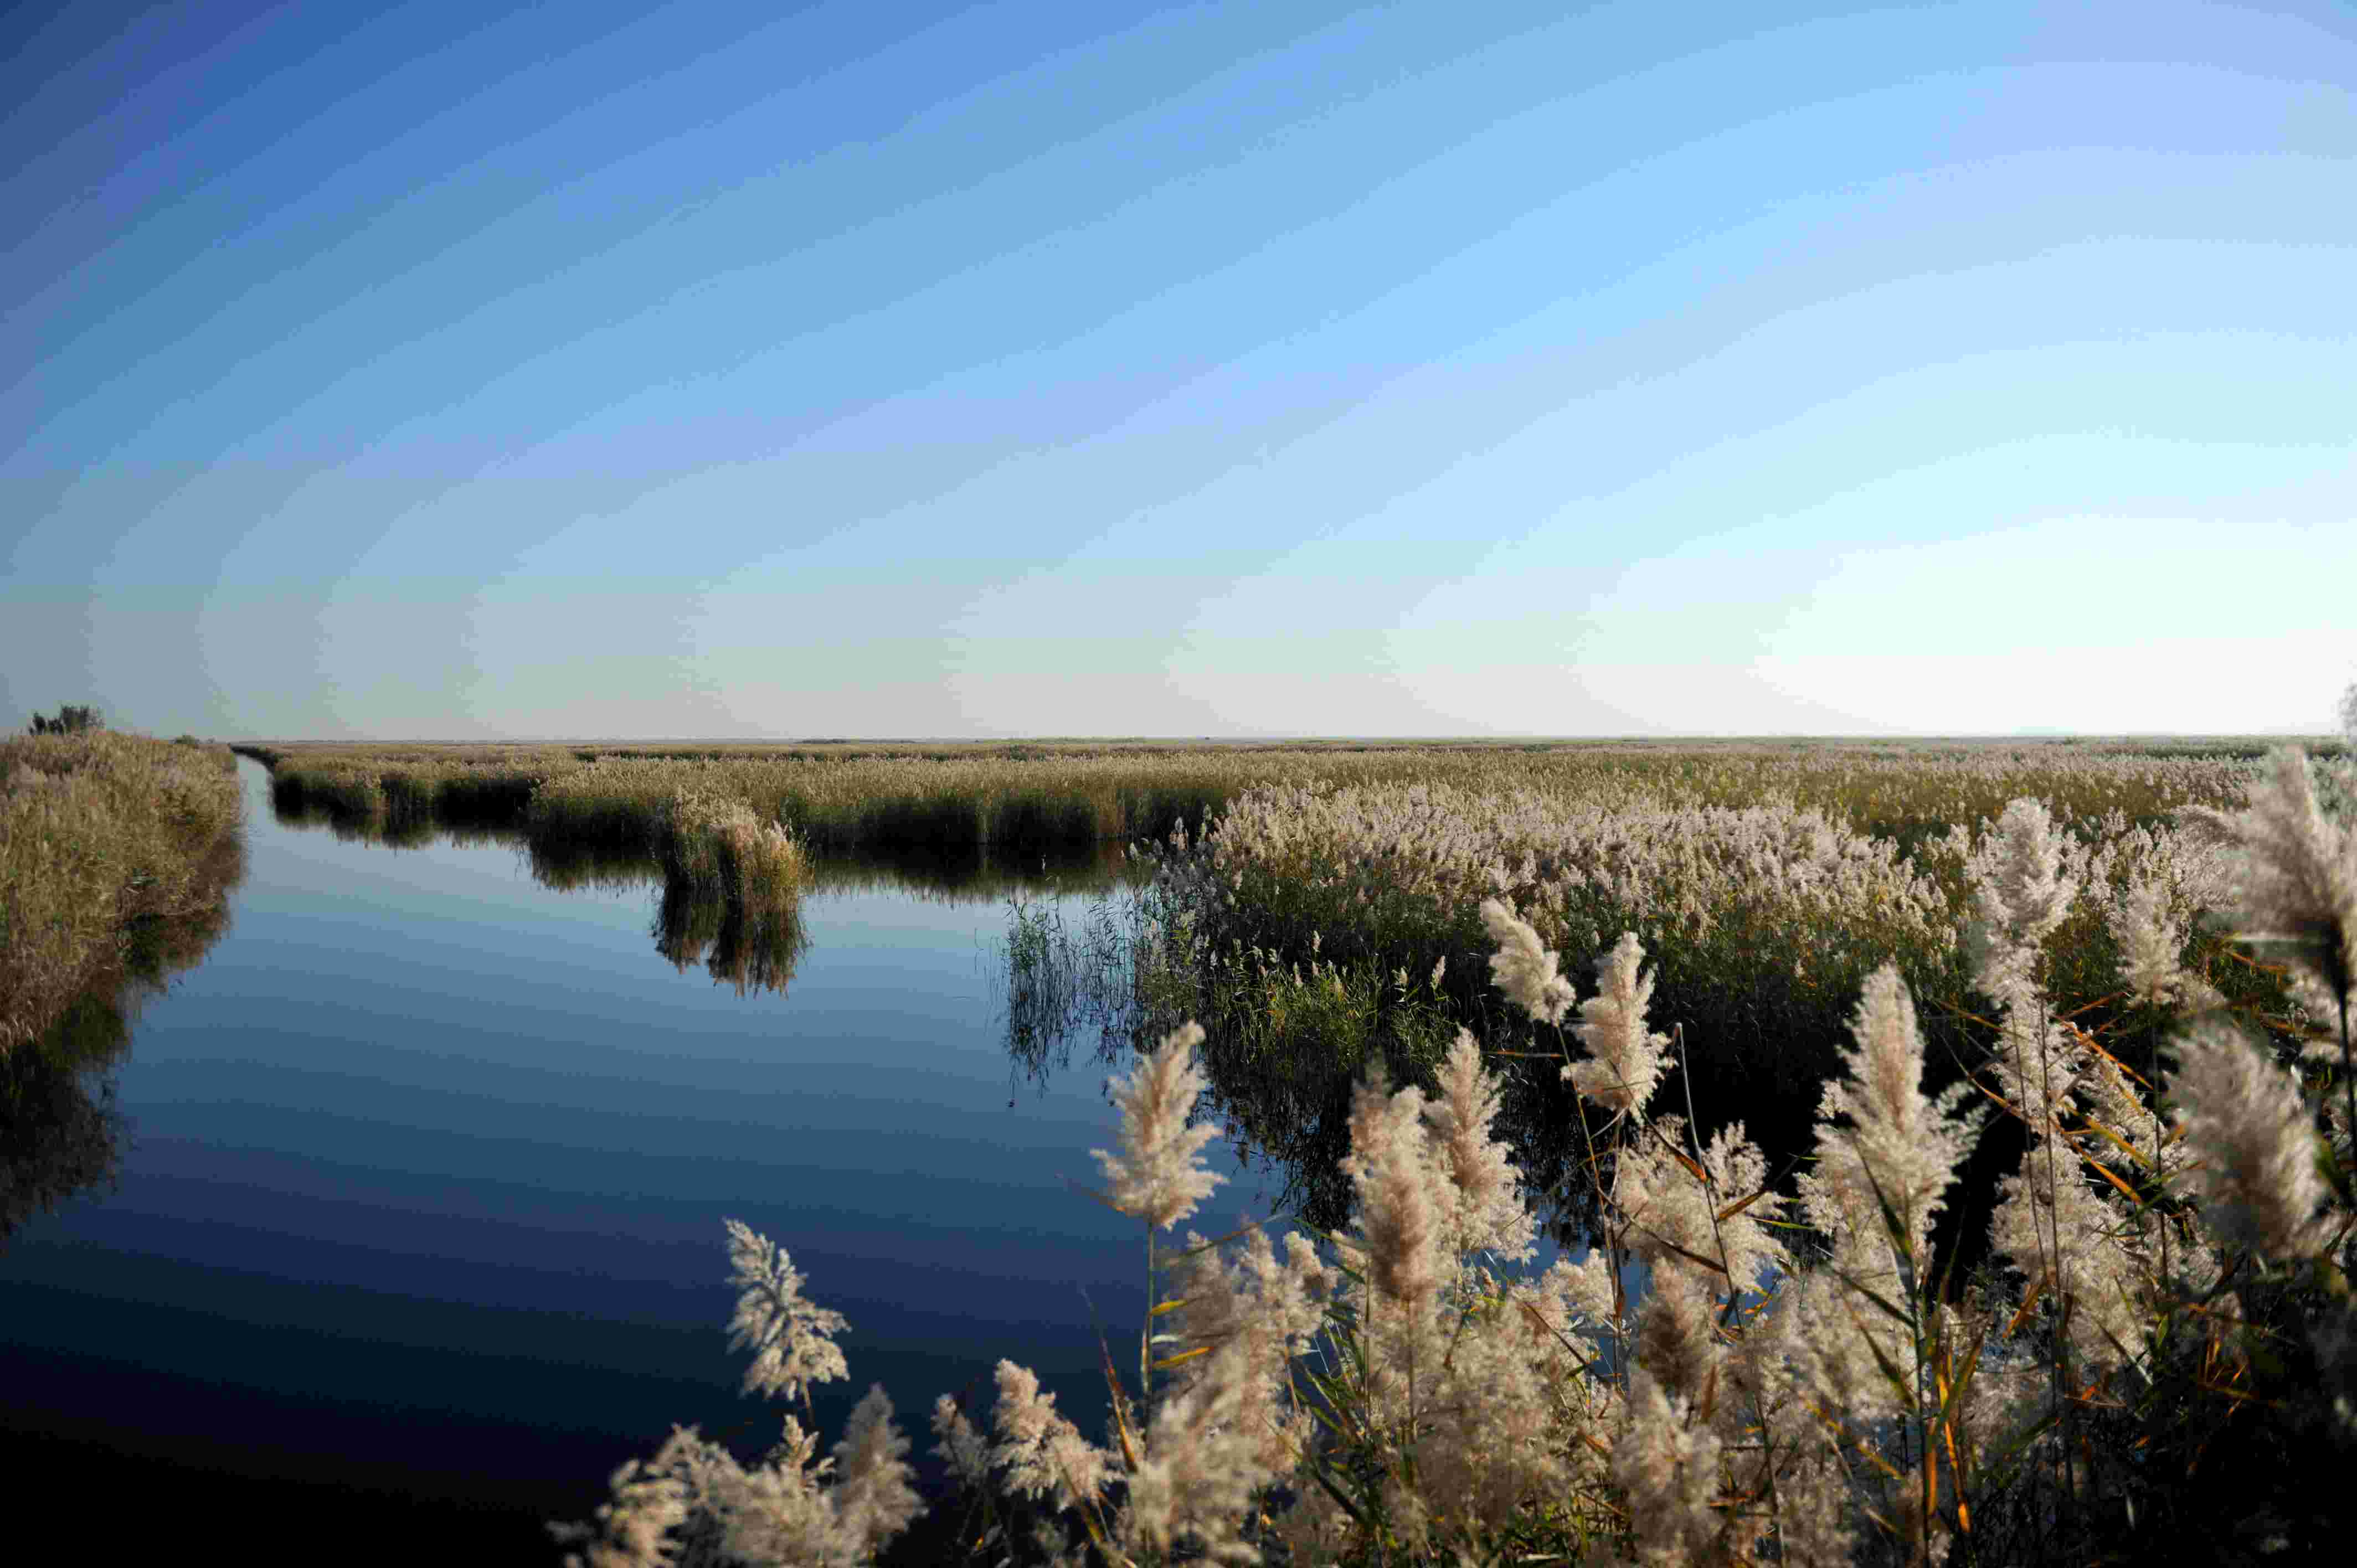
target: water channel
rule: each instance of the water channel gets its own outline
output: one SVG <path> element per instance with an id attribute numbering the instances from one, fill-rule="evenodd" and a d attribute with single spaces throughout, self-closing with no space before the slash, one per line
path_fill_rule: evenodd
<path id="1" fill-rule="evenodd" d="M 322 1558 L 465 1535 L 465 1555 L 554 1562 L 542 1520 L 587 1518 L 613 1467 L 691 1423 L 751 1458 L 775 1440 L 781 1406 L 739 1394 L 723 1219 L 740 1218 L 789 1251 L 814 1300 L 845 1313 L 850 1381 L 821 1386 L 816 1412 L 827 1444 L 869 1381 L 883 1383 L 923 1457 L 933 1396 L 963 1389 L 986 1405 L 998 1357 L 1029 1363 L 1087 1431 L 1103 1420 L 1097 1333 L 1133 1355 L 1143 1297 L 1140 1228 L 1076 1192 L 1114 1135 L 1103 1059 L 1021 1065 L 1006 1050 L 1005 978 L 996 966 L 1009 884 L 873 869 L 824 886 L 805 902 L 806 943 L 783 990 L 726 985 L 664 943 L 655 880 L 625 875 L 564 890 L 543 884 L 515 845 L 441 836 L 401 849 L 274 819 L 264 769 L 242 760 L 250 854 L 226 930 L 200 961 L 135 1009 L 126 1045 L 85 1075 L 84 1122 L 111 1090 L 112 1176 L 38 1206 L 0 1243 L 0 1369 L 11 1480 L 31 1496 L 101 1475 L 133 1508 L 91 1525 L 103 1557 L 244 1537 L 256 1562 L 323 1530 Z M 1195 1221 L 1208 1230 L 1268 1212 L 1277 1193 L 1216 1144 L 1213 1162 L 1234 1178 Z"/>

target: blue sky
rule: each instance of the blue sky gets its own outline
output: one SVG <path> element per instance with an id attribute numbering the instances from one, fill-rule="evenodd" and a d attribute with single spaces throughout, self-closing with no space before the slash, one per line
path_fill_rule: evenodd
<path id="1" fill-rule="evenodd" d="M 1487 5 L 539 5 L 19 8 L 0 20 L 8 226 L 0 267 L 0 721 L 91 697 L 124 725 L 231 736 L 819 736 L 2325 732 L 2357 664 L 2357 23 L 2345 5 L 1572 6 Z"/>

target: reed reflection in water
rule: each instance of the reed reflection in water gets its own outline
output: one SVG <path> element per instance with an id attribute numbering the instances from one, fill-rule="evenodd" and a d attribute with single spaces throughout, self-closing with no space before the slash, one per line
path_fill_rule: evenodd
<path id="1" fill-rule="evenodd" d="M 784 994 L 811 943 L 803 898 L 886 890 L 955 905 L 1009 900 L 1020 907 L 1052 910 L 1055 895 L 1109 894 L 1138 875 L 1117 845 L 1049 854 L 994 855 L 985 849 L 869 850 L 855 856 L 809 853 L 791 880 L 709 875 L 694 856 L 606 838 L 581 838 L 452 821 L 423 810 L 390 811 L 362 818 L 307 798 L 298 790 L 273 788 L 273 816 L 281 826 L 328 832 L 338 840 L 400 850 L 443 843 L 463 847 L 511 847 L 534 881 L 554 890 L 616 892 L 645 887 L 659 889 L 648 932 L 656 951 L 683 973 L 701 964 L 716 984 L 727 983 L 740 995 Z M 1045 999 L 1017 1004 L 1020 1015 L 1044 1021 L 1037 1035 L 1044 1047 L 1055 1033 L 1043 1025 L 1053 1006 Z M 1113 971 L 1102 963 L 1092 972 L 1109 982 Z M 1026 972 L 1046 976 L 1051 968 L 1034 964 Z M 1092 994 L 1101 1004 L 1112 995 L 1102 987 Z"/>
<path id="2" fill-rule="evenodd" d="M 41 1035 L 0 1057 L 0 1246 L 29 1220 L 79 1196 L 113 1189 L 123 1161 L 127 1130 L 115 1107 L 115 1071 L 127 1055 L 138 1015 L 146 1003 L 166 991 L 174 978 L 198 965 L 230 929 L 231 893 L 247 873 L 243 830 L 224 839 L 199 865 L 190 909 L 175 916 L 137 918 L 124 929 L 116 960 L 82 990 Z"/>
<path id="3" fill-rule="evenodd" d="M 739 995 L 766 992 L 784 993 L 810 941 L 799 895 L 748 901 L 679 877 L 666 877 L 651 926 L 656 950 L 683 973 L 701 961 L 716 983 L 729 983 Z"/>

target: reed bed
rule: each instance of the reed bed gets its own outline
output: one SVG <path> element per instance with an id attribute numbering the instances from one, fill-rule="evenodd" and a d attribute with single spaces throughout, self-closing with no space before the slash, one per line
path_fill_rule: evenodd
<path id="1" fill-rule="evenodd" d="M 1485 1033 L 1498 1025 L 1480 902 L 1499 897 L 1558 951 L 1600 954 L 1612 932 L 1634 930 L 1652 955 L 1661 1006 L 1681 1023 L 1701 1065 L 1689 1093 L 1705 1133 L 1739 1116 L 1780 1159 L 1804 1150 L 1815 1112 L 1814 1088 L 1834 1068 L 1846 1007 L 1870 972 L 1891 962 L 1922 999 L 1936 1088 L 1954 1080 L 1987 1047 L 1996 1023 L 1975 984 L 1974 868 L 1986 860 L 2008 789 L 2050 802 L 2078 891 L 2049 949 L 2049 983 L 2056 1004 L 2147 1071 L 2158 1021 L 2117 985 L 2126 900 L 2157 901 L 2181 931 L 2185 962 L 2280 1038 L 2297 1021 L 2289 995 L 2195 914 L 2222 901 L 2221 854 L 2178 826 L 2178 812 L 2239 803 L 2257 772 L 2248 760 L 2007 749 L 1965 753 L 1588 752 L 1565 767 L 1474 781 L 1264 787 L 1243 793 L 1208 834 L 1146 847 L 1153 886 L 1133 907 L 1130 937 L 1142 1028 L 1158 1032 L 1191 1016 L 1207 1025 L 1219 1112 L 1301 1175 L 1287 1197 L 1321 1223 L 1337 1223 L 1350 1196 L 1334 1162 L 1346 1144 L 1353 1082 L 1371 1060 L 1408 1078 L 1431 1071 L 1459 1025 Z M 1540 1080 L 1519 1085 L 1501 1113 L 1534 1178 L 1559 1187 L 1568 1176 L 1570 1091 Z M 1993 1139 L 1986 1180 L 2010 1153 Z"/>
<path id="2" fill-rule="evenodd" d="M 2351 1523 L 2337 1472 L 2357 1455 L 2357 1101 L 2350 1013 L 2357 1006 L 2357 824 L 2326 812 L 2318 771 L 2288 750 L 2214 805 L 2158 828 L 2105 816 L 2091 837 L 2027 794 L 1941 837 L 1920 871 L 1803 809 L 1618 803 L 1619 829 L 1513 796 L 1498 823 L 1431 818 L 1443 852 L 1398 856 L 1390 877 L 1437 907 L 1461 895 L 1481 939 L 1469 963 L 1497 1004 L 1410 1078 L 1367 1059 L 1348 1107 L 1341 1224 L 1163 1240 L 1212 1193 L 1204 1028 L 1175 1027 L 1110 1086 L 1122 1120 L 1096 1197 L 1140 1223 L 1149 1297 L 1134 1367 L 1106 1351 L 1107 1421 L 1092 1437 L 1006 1360 L 988 1411 L 942 1396 L 930 1420 L 963 1544 L 988 1562 L 1880 1563 L 2321 1560 Z M 1845 1004 L 1801 1168 L 1779 1170 L 1741 1124 L 1704 1134 L 1686 1097 L 1720 1058 L 1669 1003 L 1659 956 L 1634 928 L 1598 940 L 1587 985 L 1563 968 L 1585 887 L 1717 930 L 1768 845 L 1806 874 L 1770 879 L 1775 896 L 1959 959 L 1990 1029 L 1959 1081 L 1935 1090 L 1918 996 L 1897 957 L 1877 957 Z M 800 1419 L 753 1465 L 687 1428 L 619 1472 L 595 1520 L 555 1530 L 587 1563 L 870 1562 L 928 1510 L 888 1399 L 873 1389 L 826 1459 Z M 1266 868 L 1326 865 L 1279 830 L 1305 822 L 1371 854 L 1397 800 L 1312 793 L 1249 800 L 1202 842 L 1172 843 L 1165 883 L 1203 882 L 1174 901 L 1162 953 L 1200 954 L 1182 919 Z M 785 1251 L 732 1220 L 733 1345 L 753 1353 L 745 1388 L 810 1407 L 810 1387 L 850 1376 L 843 1317 L 814 1302 Z M 1536 1181 L 1498 1124 L 1515 1074 L 1567 1084 L 1592 1246 L 1538 1267 Z M 2111 1048 L 2127 1028 L 2071 1017 L 2050 987 L 2086 895 L 2109 903 L 2111 983 L 2160 1044 L 2139 1072 Z M 2011 1128 L 2015 1150 L 1984 1227 L 1993 1264 L 1963 1288 L 1936 1270 L 1929 1238 L 1990 1129 Z M 2210 983 L 2194 931 L 2208 921 L 2277 988 L 2265 1016 Z M 1348 1002 L 1339 927 L 1309 937 L 1316 971 L 1277 983 Z M 1487 889 L 1463 869 L 1538 827 L 1566 832 L 1556 861 L 1490 859 Z M 1658 811 L 1715 846 L 1684 860 L 1642 831 Z M 1395 938 L 1454 919 L 1409 902 L 1373 919 Z M 1421 1009 L 1444 1007 L 1446 973 L 1392 980 Z M 1061 933 L 1024 918 L 1017 949 L 1054 951 Z M 1650 1271 L 1642 1300 L 1621 1288 L 1628 1262 Z M 1638 886 L 1639 870 L 1677 878 L 1670 893 Z M 1932 909 L 1970 923 L 1940 941 Z M 1966 903 L 1934 905 L 1952 875 Z M 2344 800 L 2357 776 L 2325 775 Z"/>
<path id="3" fill-rule="evenodd" d="M 231 832 L 195 862 L 188 886 L 167 909 L 148 908 L 125 921 L 113 953 L 31 1038 L 0 1051 L 0 1247 L 27 1221 L 115 1178 L 129 1139 L 129 1124 L 116 1107 L 112 1067 L 130 1049 L 133 1023 L 146 1002 L 165 993 L 172 977 L 199 964 L 231 925 L 230 892 L 244 875 L 244 835 Z"/>
<path id="4" fill-rule="evenodd" d="M 813 851 L 834 854 L 919 849 L 937 853 L 1068 854 L 1144 833 L 1159 833 L 1190 813 L 1197 822 L 1223 804 L 1227 792 L 1200 765 L 1184 757 L 989 759 L 903 757 L 690 759 L 601 757 L 546 780 L 534 793 L 525 821 L 533 835 L 619 842 L 650 832 L 669 793 L 683 789 L 736 800 L 790 830 Z"/>
<path id="5" fill-rule="evenodd" d="M 655 919 L 657 949 L 683 971 L 702 961 L 716 982 L 732 983 L 740 995 L 750 990 L 784 992 L 808 943 L 801 903 L 811 880 L 810 862 L 793 834 L 734 799 L 681 792 L 665 803 L 654 832 L 655 856 L 663 875 L 663 889 Z"/>
<path id="6" fill-rule="evenodd" d="M 1901 843 L 1995 808 L 2036 782 L 2074 817 L 2118 811 L 2143 823 L 2214 794 L 2214 762 L 2094 746 L 2007 747 L 1828 744 L 1796 752 L 1789 744 L 1304 744 L 1274 746 L 1028 743 L 995 746 L 743 746 L 256 745 L 242 748 L 271 767 L 279 803 L 357 825 L 436 818 L 460 825 L 525 827 L 538 838 L 651 848 L 666 802 L 679 790 L 733 798 L 792 831 L 813 851 L 852 853 L 899 849 L 1047 853 L 1163 837 L 1182 821 L 1197 831 L 1250 788 L 1362 785 L 1419 781 L 1487 792 L 1521 789 L 1554 796 L 1640 789 L 1655 798 L 1707 807 L 1784 798 Z"/>
<path id="7" fill-rule="evenodd" d="M 222 747 L 94 730 L 0 741 L 0 1054 L 41 1034 L 75 995 L 117 969 L 155 923 L 211 913 L 221 904 L 242 851 L 242 799 L 231 754 Z"/>
<path id="8" fill-rule="evenodd" d="M 808 861 L 794 836 L 773 822 L 765 822 L 737 800 L 682 793 L 666 803 L 656 835 L 656 854 L 667 878 L 697 894 L 715 895 L 746 904 L 799 898 L 809 877 Z"/>
<path id="9" fill-rule="evenodd" d="M 546 779 L 581 766 L 578 758 L 562 748 L 299 746 L 242 745 L 233 749 L 263 762 L 272 771 L 274 805 L 289 816 L 317 816 L 348 829 L 399 834 L 404 829 L 442 826 L 484 828 L 519 825 L 536 789 Z"/>

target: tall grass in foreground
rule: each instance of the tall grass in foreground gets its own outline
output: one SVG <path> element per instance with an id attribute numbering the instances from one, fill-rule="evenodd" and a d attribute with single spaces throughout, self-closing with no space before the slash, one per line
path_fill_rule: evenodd
<path id="1" fill-rule="evenodd" d="M 120 964 L 143 923 L 202 913 L 221 901 L 229 881 L 218 864 L 239 854 L 242 798 L 230 752 L 100 729 L 0 741 L 0 1054 L 39 1035 L 77 993 Z"/>
<path id="2" fill-rule="evenodd" d="M 1638 933 L 1621 932 L 1585 1001 L 1536 927 L 1494 893 L 1478 905 L 1491 983 L 1512 1010 L 1490 1032 L 1489 1057 L 1544 1053 L 1572 1088 L 1599 1244 L 1535 1273 L 1523 1185 L 1494 1128 L 1502 1087 L 1472 1032 L 1459 1030 L 1426 1088 L 1367 1072 L 1350 1111 L 1351 1223 L 1329 1233 L 1159 1240 L 1210 1193 L 1195 1026 L 1174 1030 L 1115 1087 L 1124 1122 L 1101 1199 L 1141 1222 L 1151 1289 L 1135 1377 L 1105 1358 L 1111 1419 L 1094 1442 L 1006 1360 L 986 1421 L 942 1397 L 931 1421 L 977 1552 L 989 1561 L 1867 1563 L 2318 1560 L 2350 1524 L 2339 1476 L 2357 1455 L 2357 1322 L 2347 1284 L 2357 1212 L 2351 1022 L 2357 957 L 2357 832 L 2320 811 L 2304 757 L 2280 754 L 2244 810 L 2195 818 L 2220 848 L 2237 936 L 2281 961 L 2316 1026 L 2304 1047 L 2283 1053 L 2235 1027 L 2222 998 L 2183 967 L 2168 903 L 2133 889 L 2120 907 L 2120 983 L 2172 1021 L 2160 1071 L 2139 1075 L 2057 1011 L 2046 988 L 2052 942 L 2081 891 L 2066 838 L 2037 800 L 2009 802 L 1964 868 L 1978 934 L 1966 954 L 1996 1033 L 1968 1082 L 1926 1093 L 1926 1038 L 1895 963 L 1866 975 L 1821 1097 L 1809 1170 L 1784 1182 L 1738 1124 L 1705 1139 L 1682 1110 L 1695 1060 L 1650 1019 L 1655 994 Z M 780 1444 L 752 1466 L 688 1429 L 619 1472 L 595 1523 L 557 1530 L 587 1563 L 853 1563 L 875 1556 L 920 1512 L 906 1438 L 874 1390 L 829 1457 L 791 1414 Z M 747 1389 L 793 1396 L 848 1372 L 841 1317 L 810 1302 L 785 1252 L 734 1224 L 737 1344 L 756 1353 Z M 1986 1289 L 1952 1298 L 1932 1276 L 1926 1238 L 1985 1122 L 2022 1134 L 1989 1230 L 2001 1266 Z M 1624 1257 L 1650 1265 L 1652 1291 L 1632 1303 L 1620 1287 Z"/>

